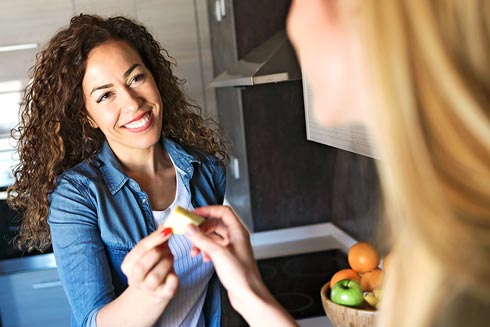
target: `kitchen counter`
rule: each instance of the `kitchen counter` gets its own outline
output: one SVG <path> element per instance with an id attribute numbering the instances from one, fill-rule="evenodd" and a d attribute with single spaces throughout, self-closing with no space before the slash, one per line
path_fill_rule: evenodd
<path id="1" fill-rule="evenodd" d="M 344 232 L 332 223 L 322 223 L 289 228 L 279 229 L 270 231 L 251 233 L 251 241 L 254 253 L 256 259 L 260 259 L 320 251 L 332 249 L 339 249 L 347 253 L 350 247 L 357 242 L 356 240 Z"/>
<path id="2" fill-rule="evenodd" d="M 42 270 L 51 269 L 56 268 L 55 258 L 53 253 L 49 253 L 45 254 L 40 254 L 28 256 L 17 258 L 6 259 L 0 260 L 0 274 L 6 274 L 22 272 Z"/>

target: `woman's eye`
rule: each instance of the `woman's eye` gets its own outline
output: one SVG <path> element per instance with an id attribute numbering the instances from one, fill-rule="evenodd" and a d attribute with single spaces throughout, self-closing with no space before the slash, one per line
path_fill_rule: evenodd
<path id="1" fill-rule="evenodd" d="M 107 92 L 103 94 L 98 98 L 97 97 L 96 103 L 100 103 L 100 102 L 104 101 L 110 97 L 111 93 L 112 92 Z"/>
<path id="2" fill-rule="evenodd" d="M 132 80 L 131 78 L 130 85 L 138 82 L 143 80 L 145 77 L 145 75 L 143 74 L 137 74 Z"/>

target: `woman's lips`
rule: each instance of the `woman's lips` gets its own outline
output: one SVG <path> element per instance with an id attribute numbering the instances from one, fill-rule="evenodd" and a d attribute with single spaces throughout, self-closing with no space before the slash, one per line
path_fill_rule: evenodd
<path id="1" fill-rule="evenodd" d="M 137 118 L 129 123 L 123 125 L 124 128 L 131 132 L 137 133 L 146 130 L 151 124 L 153 120 L 153 116 L 151 112 L 152 111 L 150 111 L 140 116 L 142 117 L 138 118 Z"/>

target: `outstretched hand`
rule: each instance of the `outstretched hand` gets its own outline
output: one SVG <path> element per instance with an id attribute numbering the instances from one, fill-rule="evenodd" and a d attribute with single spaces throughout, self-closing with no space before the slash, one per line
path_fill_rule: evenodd
<path id="1" fill-rule="evenodd" d="M 245 318 L 250 325 L 254 326 L 265 325 L 297 326 L 290 316 L 276 301 L 263 282 L 252 251 L 249 234 L 231 208 L 226 206 L 209 206 L 196 209 L 195 213 L 208 219 L 198 227 L 189 224 L 186 229 L 186 235 L 193 244 L 191 255 L 195 256 L 201 253 L 204 261 L 212 261 L 220 281 L 227 290 L 231 305 Z"/>
<path id="2" fill-rule="evenodd" d="M 256 279 L 261 280 L 259 271 L 254 258 L 248 232 L 230 207 L 224 206 L 208 206 L 196 209 L 194 212 L 199 215 L 205 217 L 210 217 L 198 228 L 190 225 L 187 227 L 186 234 L 193 244 L 191 255 L 195 256 L 201 253 L 204 261 L 212 260 L 221 282 L 228 291 L 232 298 L 234 289 L 233 285 L 238 284 L 244 285 L 249 284 L 251 279 Z"/>

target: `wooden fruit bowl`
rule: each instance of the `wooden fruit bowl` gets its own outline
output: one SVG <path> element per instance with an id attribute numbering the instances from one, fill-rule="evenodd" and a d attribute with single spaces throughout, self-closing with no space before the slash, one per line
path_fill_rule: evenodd
<path id="1" fill-rule="evenodd" d="M 377 311 L 366 305 L 365 307 L 357 308 L 349 307 L 337 304 L 330 300 L 330 287 L 328 282 L 321 288 L 321 297 L 324 310 L 329 319 L 334 327 L 374 327 Z"/>

